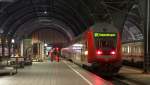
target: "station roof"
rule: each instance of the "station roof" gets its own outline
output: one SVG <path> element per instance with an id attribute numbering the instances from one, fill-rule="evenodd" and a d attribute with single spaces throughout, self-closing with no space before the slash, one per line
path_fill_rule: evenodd
<path id="1" fill-rule="evenodd" d="M 33 32 L 40 29 L 44 28 L 48 28 L 56 30 L 58 30 L 63 33 L 64 33 L 71 38 L 71 37 L 75 37 L 85 31 L 85 30 L 96 22 L 102 22 L 104 21 L 110 23 L 114 23 L 115 27 L 116 25 L 121 32 L 124 28 L 131 28 L 133 27 L 138 29 L 133 31 L 135 32 L 131 32 L 131 35 L 135 36 L 135 34 L 137 34 L 141 33 L 140 26 L 136 26 L 138 25 L 134 23 L 131 21 L 135 21 L 138 22 L 139 16 L 137 16 L 138 13 L 135 11 L 133 5 L 136 4 L 135 0 L 0 0 L 0 32 L 6 35 L 14 36 L 15 37 L 16 36 L 20 38 L 30 35 Z M 127 30 L 123 32 L 128 32 Z M 136 37 L 131 37 L 134 38 Z"/>

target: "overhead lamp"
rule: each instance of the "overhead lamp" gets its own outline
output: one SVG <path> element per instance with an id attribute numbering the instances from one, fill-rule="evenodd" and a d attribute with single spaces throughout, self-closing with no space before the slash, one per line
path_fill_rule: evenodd
<path id="1" fill-rule="evenodd" d="M 12 38 L 11 43 L 15 43 L 15 40 L 13 39 Z"/>
<path id="2" fill-rule="evenodd" d="M 44 11 L 44 14 L 47 14 L 47 11 Z"/>
<path id="3" fill-rule="evenodd" d="M 46 47 L 49 45 L 46 43 L 43 45 Z"/>

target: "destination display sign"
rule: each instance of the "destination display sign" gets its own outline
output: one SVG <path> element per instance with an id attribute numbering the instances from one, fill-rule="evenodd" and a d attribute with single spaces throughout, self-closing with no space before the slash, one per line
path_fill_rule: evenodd
<path id="1" fill-rule="evenodd" d="M 94 33 L 94 37 L 116 37 L 116 33 Z"/>

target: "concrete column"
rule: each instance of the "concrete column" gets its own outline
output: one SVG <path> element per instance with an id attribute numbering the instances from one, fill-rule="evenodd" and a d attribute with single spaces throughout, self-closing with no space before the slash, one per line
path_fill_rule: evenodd
<path id="1" fill-rule="evenodd" d="M 144 26 L 144 53 L 145 51 L 144 56 L 144 72 L 146 72 L 150 71 L 150 43 L 149 45 L 150 41 L 150 38 L 149 40 L 150 36 L 150 0 L 143 0 L 145 1 L 145 5 L 143 4 L 145 7 L 144 6 L 145 10 L 145 15 L 144 19 L 145 17 L 144 21 L 145 25 Z"/>
<path id="2" fill-rule="evenodd" d="M 23 50 L 24 52 L 23 48 L 24 50 L 23 46 L 24 48 L 23 41 L 22 39 L 20 46 L 21 57 L 22 55 L 23 57 Z"/>
<path id="3" fill-rule="evenodd" d="M 11 57 L 11 40 L 9 36 L 8 41 L 8 56 Z"/>
<path id="4" fill-rule="evenodd" d="M 44 43 L 42 41 L 41 46 L 41 53 L 42 59 L 43 61 L 45 56 L 44 53 Z"/>
<path id="5" fill-rule="evenodd" d="M 1 61 L 2 59 L 5 55 L 5 45 L 4 47 L 5 43 L 5 38 L 2 34 L 2 56 Z"/>

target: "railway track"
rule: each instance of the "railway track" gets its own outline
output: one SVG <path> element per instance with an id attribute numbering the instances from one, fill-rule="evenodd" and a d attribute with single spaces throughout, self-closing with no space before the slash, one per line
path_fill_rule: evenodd
<path id="1" fill-rule="evenodd" d="M 97 73 L 94 74 L 98 75 L 109 82 L 110 82 L 114 85 L 150 85 L 148 78 L 149 79 L 150 79 L 150 75 L 148 74 L 143 74 L 141 69 L 133 68 L 135 67 L 131 68 L 133 67 L 124 66 L 121 70 L 120 68 L 120 71 L 117 75 L 108 77 L 103 77 Z"/>
<path id="2" fill-rule="evenodd" d="M 112 84 L 116 85 L 149 85 L 142 82 L 131 79 L 125 77 L 121 75 L 119 75 L 114 77 L 110 80 L 107 81 L 114 83 Z M 106 80 L 107 80 L 107 79 L 106 78 Z"/>

